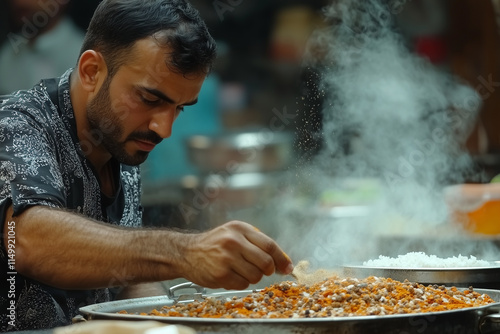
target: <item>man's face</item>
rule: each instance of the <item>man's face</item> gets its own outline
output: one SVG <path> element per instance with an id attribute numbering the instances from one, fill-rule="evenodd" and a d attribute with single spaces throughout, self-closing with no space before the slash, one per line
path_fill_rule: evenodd
<path id="1" fill-rule="evenodd" d="M 108 76 L 93 99 L 87 104 L 87 114 L 91 133 L 98 134 L 102 147 L 120 162 L 129 165 L 137 165 L 145 161 L 149 153 L 162 139 L 167 138 L 171 135 L 173 123 L 184 107 L 196 103 L 202 85 L 206 74 L 184 76 L 170 71 L 165 63 L 167 48 L 158 46 L 153 38 L 147 38 L 137 42 L 134 46 L 128 61 L 120 67 L 112 78 Z"/>

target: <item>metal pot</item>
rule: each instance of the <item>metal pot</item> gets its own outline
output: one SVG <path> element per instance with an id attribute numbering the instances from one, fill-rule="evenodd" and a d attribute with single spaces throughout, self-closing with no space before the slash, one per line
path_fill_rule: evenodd
<path id="1" fill-rule="evenodd" d="M 280 176 L 275 174 L 245 173 L 240 174 L 226 175 L 214 174 L 203 178 L 193 177 L 187 177 L 183 178 L 182 183 L 185 201 L 194 201 L 192 202 L 203 201 L 209 203 L 220 201 L 224 202 L 228 208 L 236 209 L 250 207 L 261 201 L 263 197 L 269 194 L 276 186 L 273 181 Z"/>
<path id="2" fill-rule="evenodd" d="M 229 133 L 225 133 L 214 135 L 198 135 L 188 138 L 186 145 L 190 161 L 203 173 L 207 173 L 223 171 L 230 174 L 239 173 L 269 172 L 274 171 L 283 170 L 291 164 L 293 157 L 293 137 L 290 133 L 266 130 L 253 131 Z"/>
<path id="3" fill-rule="evenodd" d="M 230 175 L 214 174 L 203 177 L 185 177 L 182 181 L 183 199 L 182 203 L 179 207 L 186 213 L 186 221 L 190 221 L 190 225 L 202 226 L 206 229 L 222 224 L 227 220 L 230 213 L 245 209 L 257 207 L 273 197 L 277 189 L 277 181 L 280 176 L 273 173 L 241 173 Z"/>
<path id="4" fill-rule="evenodd" d="M 488 294 L 496 303 L 485 306 L 449 311 L 414 314 L 325 318 L 283 319 L 216 319 L 148 316 L 129 314 L 118 314 L 117 312 L 125 310 L 129 313 L 147 313 L 154 309 L 172 305 L 177 302 L 188 302 L 208 296 L 220 298 L 230 298 L 234 296 L 245 296 L 252 291 L 226 292 L 213 293 L 206 295 L 203 289 L 198 288 L 194 294 L 175 296 L 175 290 L 189 286 L 184 284 L 172 288 L 167 296 L 151 297 L 117 301 L 92 305 L 80 308 L 80 312 L 89 320 L 99 319 L 128 320 L 154 320 L 166 323 L 189 326 L 202 333 L 316 333 L 359 334 L 371 333 L 376 334 L 420 334 L 425 333 L 448 334 L 491 334 L 500 332 L 500 291 L 496 290 L 476 289 L 475 291 Z"/>
<path id="5" fill-rule="evenodd" d="M 348 277 L 365 278 L 371 276 L 377 276 L 391 278 L 398 281 L 403 281 L 406 279 L 412 282 L 417 282 L 424 285 L 433 284 L 462 287 L 467 287 L 472 286 L 476 288 L 500 289 L 500 261 L 495 262 L 491 262 L 491 266 L 481 267 L 445 268 L 407 268 L 385 267 L 377 267 L 357 265 L 345 265 L 342 272 Z"/>

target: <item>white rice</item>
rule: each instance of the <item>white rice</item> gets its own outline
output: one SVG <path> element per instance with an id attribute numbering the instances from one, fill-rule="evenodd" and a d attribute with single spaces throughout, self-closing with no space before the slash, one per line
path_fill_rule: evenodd
<path id="1" fill-rule="evenodd" d="M 427 255 L 423 252 L 411 252 L 404 255 L 400 255 L 396 258 L 387 257 L 387 256 L 380 255 L 378 259 L 370 260 L 363 262 L 363 266 L 376 267 L 386 267 L 409 268 L 450 268 L 473 267 L 482 267 L 491 266 L 490 262 L 484 260 L 480 260 L 473 256 L 468 257 L 460 255 L 447 258 L 440 258 L 435 255 Z"/>

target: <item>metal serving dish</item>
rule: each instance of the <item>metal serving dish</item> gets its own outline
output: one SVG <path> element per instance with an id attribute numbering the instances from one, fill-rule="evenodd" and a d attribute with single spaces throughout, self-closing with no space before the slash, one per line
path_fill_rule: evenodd
<path id="1" fill-rule="evenodd" d="M 217 171 L 225 171 L 230 174 L 239 173 L 245 173 L 266 172 L 283 170 L 289 166 L 293 160 L 293 137 L 292 133 L 266 130 L 224 133 L 213 135 L 198 135 L 188 138 L 186 143 L 189 160 L 202 172 L 209 173 Z"/>
<path id="2" fill-rule="evenodd" d="M 473 286 L 475 288 L 500 289 L 500 263 L 497 261 L 492 261 L 491 266 L 479 267 L 439 268 L 411 268 L 389 267 L 378 267 L 358 265 L 347 265 L 343 267 L 343 271 L 344 275 L 349 277 L 364 278 L 371 276 L 376 276 L 390 278 L 400 281 L 406 280 L 413 282 L 417 282 L 423 284 L 434 284 L 450 286 L 465 287 Z"/>
<path id="3" fill-rule="evenodd" d="M 300 333 L 375 334 L 400 334 L 404 333 L 413 334 L 431 333 L 442 334 L 491 334 L 500 332 L 500 290 L 475 289 L 475 291 L 488 294 L 496 303 L 485 306 L 449 311 L 414 314 L 326 318 L 285 319 L 220 319 L 146 316 L 131 314 L 118 314 L 117 312 L 125 310 L 129 313 L 148 313 L 154 309 L 172 305 L 177 302 L 188 302 L 208 296 L 222 298 L 240 297 L 251 293 L 251 291 L 223 292 L 205 295 L 203 291 L 198 289 L 195 293 L 176 297 L 172 291 L 166 296 L 139 298 L 92 305 L 80 308 L 80 312 L 89 320 L 99 319 L 116 320 L 154 320 L 171 324 L 183 325 L 193 328 L 199 333 Z"/>

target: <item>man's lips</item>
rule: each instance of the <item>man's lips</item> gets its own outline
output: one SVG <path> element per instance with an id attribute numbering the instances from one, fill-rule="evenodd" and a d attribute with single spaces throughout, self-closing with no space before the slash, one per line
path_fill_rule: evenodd
<path id="1" fill-rule="evenodd" d="M 155 148 L 156 144 L 146 141 L 135 139 L 135 142 L 141 151 L 144 151 L 149 152 L 153 150 Z"/>

